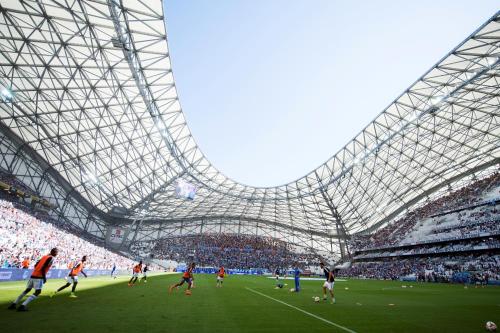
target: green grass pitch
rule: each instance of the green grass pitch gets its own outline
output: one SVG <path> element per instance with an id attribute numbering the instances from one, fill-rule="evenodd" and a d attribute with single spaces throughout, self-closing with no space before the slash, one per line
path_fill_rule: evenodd
<path id="1" fill-rule="evenodd" d="M 168 286 L 180 279 L 180 274 L 150 276 L 147 284 L 141 283 L 134 287 L 127 287 L 127 278 L 123 277 L 113 280 L 108 277 L 81 278 L 77 291 L 78 299 L 69 298 L 69 288 L 54 298 L 49 297 L 50 293 L 63 284 L 63 280 L 50 280 L 45 286 L 41 297 L 30 304 L 28 313 L 23 313 L 7 310 L 8 303 L 24 289 L 25 281 L 0 283 L 0 320 L 2 332 L 87 332 L 218 332 L 309 332 L 396 332 L 485 332 L 484 323 L 490 319 L 500 325 L 500 287 L 477 288 L 460 285 L 406 283 L 399 282 L 351 280 L 335 282 L 337 304 L 330 304 L 326 302 L 314 303 L 312 297 L 321 295 L 322 281 L 301 281 L 302 289 L 301 293 L 292 293 L 288 290 L 293 287 L 293 281 L 287 280 L 288 285 L 283 289 L 274 290 L 274 280 L 259 276 L 230 276 L 225 279 L 224 288 L 215 288 L 215 275 L 195 275 L 195 287 L 192 296 L 186 296 L 181 289 L 168 294 Z M 340 325 L 348 331 L 333 325 Z"/>

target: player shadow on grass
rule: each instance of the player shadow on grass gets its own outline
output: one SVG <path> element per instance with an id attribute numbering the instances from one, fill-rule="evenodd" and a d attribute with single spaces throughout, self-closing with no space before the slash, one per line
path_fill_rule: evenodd
<path id="1" fill-rule="evenodd" d="M 116 279 L 101 276 L 81 279 L 77 291 L 77 298 L 70 298 L 70 289 L 62 291 L 53 297 L 49 296 L 61 285 L 62 279 L 49 279 L 44 286 L 40 295 L 35 301 L 31 303 L 28 312 L 22 313 L 7 309 L 9 305 L 26 286 L 26 281 L 7 282 L 4 289 L 0 291 L 0 319 L 2 323 L 2 332 L 63 332 L 68 331 L 77 332 L 92 331 L 99 332 L 130 331 L 124 327 L 119 330 L 114 330 L 117 326 L 112 317 L 128 323 L 131 318 L 136 317 L 138 324 L 144 320 L 139 317 L 140 312 L 143 316 L 151 304 L 164 305 L 168 292 L 168 285 L 178 280 L 178 276 L 164 275 L 149 275 L 147 284 L 139 281 L 134 287 L 127 287 L 128 276 L 121 276 Z M 115 327 L 110 327 L 110 322 L 114 322 Z M 135 329 L 143 329 L 140 324 Z M 141 301 L 147 298 L 147 302 Z"/>

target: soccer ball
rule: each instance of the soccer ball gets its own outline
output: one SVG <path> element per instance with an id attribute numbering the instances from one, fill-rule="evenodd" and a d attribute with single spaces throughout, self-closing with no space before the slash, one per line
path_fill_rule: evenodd
<path id="1" fill-rule="evenodd" d="M 320 302 L 320 297 L 316 296 L 315 298 L 314 296 L 314 302 Z"/>
<path id="2" fill-rule="evenodd" d="M 295 292 L 295 290 L 296 289 L 292 288 L 291 287 L 290 292 Z"/>
<path id="3" fill-rule="evenodd" d="M 192 292 L 190 290 L 186 290 L 185 293 L 185 295 L 189 295 L 188 296 L 192 295 Z"/>
<path id="4" fill-rule="evenodd" d="M 490 321 L 488 321 L 485 326 L 486 330 L 491 331 L 489 332 L 493 332 L 497 330 L 497 326 L 494 322 Z"/>

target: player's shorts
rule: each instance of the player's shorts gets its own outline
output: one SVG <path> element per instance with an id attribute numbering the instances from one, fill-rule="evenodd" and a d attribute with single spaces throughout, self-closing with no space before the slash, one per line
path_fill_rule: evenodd
<path id="1" fill-rule="evenodd" d="M 42 289 L 44 284 L 43 279 L 44 278 L 30 278 L 27 283 L 26 289 L 29 289 L 33 288 L 36 290 L 40 290 Z"/>
<path id="2" fill-rule="evenodd" d="M 147 277 L 147 273 L 145 272 L 143 272 L 143 277 Z"/>
<path id="3" fill-rule="evenodd" d="M 325 286 L 328 290 L 332 290 L 334 286 L 334 282 L 331 282 L 325 281 L 323 285 L 324 288 Z"/>
<path id="4" fill-rule="evenodd" d="M 187 282 L 185 283 L 191 283 L 191 278 L 187 277 L 183 277 L 181 281 L 181 283 Z"/>
<path id="5" fill-rule="evenodd" d="M 139 276 L 139 273 L 135 272 L 133 272 L 132 277 L 134 278 Z"/>
<path id="6" fill-rule="evenodd" d="M 220 276 L 217 276 L 217 281 L 223 281 L 224 278 Z"/>
<path id="7" fill-rule="evenodd" d="M 78 276 L 72 276 L 68 275 L 66 278 L 67 283 L 77 283 L 78 281 Z"/>

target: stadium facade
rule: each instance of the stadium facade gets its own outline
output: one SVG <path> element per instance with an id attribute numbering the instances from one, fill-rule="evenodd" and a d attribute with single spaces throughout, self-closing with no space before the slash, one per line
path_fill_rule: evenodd
<path id="1" fill-rule="evenodd" d="M 48 0 L 26 1 L 0 0 L 0 169 L 14 175 L 53 204 L 52 216 L 60 222 L 84 231 L 96 239 L 105 240 L 112 230 L 122 230 L 124 242 L 120 246 L 167 237 L 206 232 L 223 232 L 265 235 L 282 239 L 301 247 L 328 252 L 337 257 L 346 254 L 345 240 L 355 233 L 368 233 L 415 207 L 469 182 L 498 170 L 500 159 L 500 11 L 487 21 L 406 90 L 356 136 L 327 161 L 303 177 L 284 185 L 272 187 L 255 187 L 242 184 L 225 176 L 200 151 L 186 123 L 176 89 L 168 47 L 163 4 L 161 0 L 106 0 L 62 2 Z M 179 179 L 197 188 L 195 200 L 187 200 L 175 194 Z"/>

